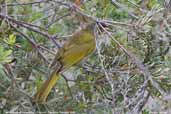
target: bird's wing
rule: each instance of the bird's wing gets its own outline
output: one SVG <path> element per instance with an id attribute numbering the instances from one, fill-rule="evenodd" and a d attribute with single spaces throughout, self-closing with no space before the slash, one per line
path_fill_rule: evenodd
<path id="1" fill-rule="evenodd" d="M 71 49 L 66 50 L 63 55 L 64 56 L 60 59 L 60 63 L 61 62 L 63 66 L 61 67 L 63 67 L 62 70 L 65 70 L 78 63 L 84 58 L 88 55 L 89 55 L 89 52 L 92 52 L 94 50 L 94 46 L 90 44 L 86 44 L 86 43 L 82 45 L 80 46 L 81 45 L 76 45 L 69 48 Z"/>

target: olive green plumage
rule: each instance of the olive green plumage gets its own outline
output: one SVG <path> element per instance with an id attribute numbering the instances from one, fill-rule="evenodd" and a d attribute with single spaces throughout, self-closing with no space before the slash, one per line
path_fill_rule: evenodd
<path id="1" fill-rule="evenodd" d="M 87 25 L 82 29 L 78 31 L 72 36 L 70 37 L 68 41 L 65 42 L 62 48 L 60 48 L 52 64 L 52 67 L 55 68 L 56 62 L 59 62 L 60 64 L 60 70 L 59 68 L 54 70 L 50 76 L 41 87 L 36 94 L 34 100 L 37 102 L 45 102 L 47 97 L 59 78 L 61 73 L 69 68 L 74 65 L 80 63 L 80 61 L 84 59 L 89 55 L 95 50 L 95 42 L 94 29 L 94 25 L 96 24 L 92 23 L 94 24 L 89 24 Z"/>

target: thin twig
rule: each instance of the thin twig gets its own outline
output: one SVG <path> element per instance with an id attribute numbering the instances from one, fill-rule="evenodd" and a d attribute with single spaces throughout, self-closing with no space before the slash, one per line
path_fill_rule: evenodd
<path id="1" fill-rule="evenodd" d="M 63 74 L 62 76 L 65 80 L 67 87 L 69 91 L 70 96 L 71 94 L 72 100 L 74 98 L 72 94 L 72 92 L 69 86 L 68 80 L 69 81 Z"/>
<path id="2" fill-rule="evenodd" d="M 142 70 L 142 74 L 144 75 L 145 80 L 149 80 L 153 86 L 154 87 L 158 89 L 158 90 L 162 95 L 163 97 L 166 93 L 164 91 L 156 81 L 154 80 L 153 79 L 151 74 L 147 67 L 143 64 L 141 60 L 129 51 L 122 45 L 121 46 L 120 42 L 115 39 L 103 26 L 99 23 L 99 27 L 100 25 L 102 29 L 103 27 L 103 29 L 110 38 L 118 45 L 121 50 L 122 48 L 122 50 L 132 61 L 137 67 L 141 72 Z"/>
<path id="3" fill-rule="evenodd" d="M 0 18 L 3 19 L 4 19 L 8 22 L 6 23 L 11 22 L 13 24 L 15 24 L 19 26 L 23 27 L 35 32 L 41 34 L 39 35 L 43 35 L 43 36 L 48 38 L 49 39 L 59 48 L 60 47 L 55 40 L 53 36 L 50 35 L 46 32 L 44 32 L 34 28 L 29 24 L 21 21 L 16 21 L 18 20 L 12 19 L 12 18 L 1 13 L 0 14 Z"/>
<path id="4" fill-rule="evenodd" d="M 53 0 L 41 0 L 39 1 L 34 2 L 22 3 L 18 3 L 6 4 L 7 7 L 8 6 L 14 6 L 27 5 L 31 5 L 36 4 L 45 3 Z M 2 4 L 3 8 L 5 5 L 5 4 Z"/>
<path id="5" fill-rule="evenodd" d="M 23 33 L 14 26 L 11 24 L 11 25 L 16 31 L 17 32 L 19 33 L 31 44 L 36 50 L 46 63 L 50 63 L 46 57 L 40 52 L 36 43 Z"/>

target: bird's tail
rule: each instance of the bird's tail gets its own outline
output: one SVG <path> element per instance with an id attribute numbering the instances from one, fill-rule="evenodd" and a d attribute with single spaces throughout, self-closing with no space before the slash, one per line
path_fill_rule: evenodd
<path id="1" fill-rule="evenodd" d="M 46 80 L 37 92 L 34 97 L 34 100 L 37 102 L 41 103 L 46 102 L 46 98 L 47 98 L 50 92 L 56 83 L 60 76 L 59 73 L 54 71 L 53 73 L 52 71 L 51 77 L 50 75 L 49 79 Z"/>

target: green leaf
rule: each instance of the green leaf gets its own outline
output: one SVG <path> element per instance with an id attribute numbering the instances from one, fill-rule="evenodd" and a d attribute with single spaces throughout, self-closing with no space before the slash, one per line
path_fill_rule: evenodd
<path id="1" fill-rule="evenodd" d="M 11 61 L 10 57 L 9 57 L 12 52 L 12 50 L 7 49 L 7 50 L 3 48 L 5 47 L 0 46 L 0 64 L 6 63 Z"/>
<path id="2" fill-rule="evenodd" d="M 16 41 L 16 36 L 13 34 L 11 34 L 8 39 L 3 40 L 8 44 L 11 45 L 14 45 Z"/>

